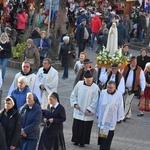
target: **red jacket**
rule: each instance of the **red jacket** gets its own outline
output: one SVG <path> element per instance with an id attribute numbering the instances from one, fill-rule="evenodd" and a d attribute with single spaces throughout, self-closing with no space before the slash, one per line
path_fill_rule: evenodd
<path id="1" fill-rule="evenodd" d="M 90 25 L 91 27 L 92 33 L 96 33 L 97 34 L 98 33 L 100 28 L 102 27 L 102 23 L 100 18 L 98 17 L 100 16 L 94 16 L 91 21 Z"/>
<path id="2" fill-rule="evenodd" d="M 26 29 L 26 25 L 27 25 L 28 18 L 27 14 L 23 13 L 18 13 L 17 16 L 17 29 Z"/>

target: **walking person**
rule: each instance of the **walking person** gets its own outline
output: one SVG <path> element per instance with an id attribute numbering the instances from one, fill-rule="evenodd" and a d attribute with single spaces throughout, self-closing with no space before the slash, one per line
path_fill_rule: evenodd
<path id="1" fill-rule="evenodd" d="M 62 67 L 64 67 L 64 71 L 63 74 L 62 79 L 64 79 L 68 78 L 68 68 L 69 66 L 73 66 L 73 57 L 75 57 L 75 49 L 73 44 L 70 40 L 69 36 L 64 36 L 63 39 L 64 42 L 61 46 L 59 55 L 59 59 L 63 60 L 62 61 Z"/>
<path id="2" fill-rule="evenodd" d="M 12 54 L 12 52 L 11 43 L 10 43 L 8 35 L 6 33 L 2 33 L 0 37 L 0 63 L 2 70 L 2 78 L 4 82 L 5 72 L 6 74 L 6 69 L 9 58 L 11 58 Z"/>
<path id="3" fill-rule="evenodd" d="M 115 127 L 116 127 L 116 123 L 122 121 L 124 118 L 124 113 L 123 98 L 121 93 L 117 90 L 116 89 L 116 85 L 114 81 L 108 81 L 107 86 L 107 88 L 101 92 L 97 109 L 98 125 L 99 130 L 98 137 L 98 145 L 100 145 L 100 150 L 110 150 L 111 144 L 113 139 Z"/>
<path id="4" fill-rule="evenodd" d="M 124 96 L 125 106 L 125 120 L 123 121 L 126 121 L 126 119 L 131 119 L 132 114 L 131 113 L 131 109 L 132 101 L 134 97 L 135 94 L 140 94 L 140 96 L 143 96 L 144 94 L 145 87 L 146 83 L 145 79 L 144 72 L 137 64 L 137 58 L 134 56 L 133 55 L 130 59 L 130 60 L 129 64 L 125 66 L 123 73 L 123 74 L 125 81 L 125 90 L 126 88 Z M 140 87 L 140 92 L 139 90 Z"/>
<path id="5" fill-rule="evenodd" d="M 82 53 L 85 49 L 86 45 L 88 42 L 90 38 L 90 33 L 91 35 L 90 30 L 90 29 L 86 24 L 86 20 L 84 19 L 83 18 L 81 24 L 77 27 L 75 35 L 75 37 L 77 41 L 79 49 L 78 54 L 78 58 L 79 58 L 81 51 Z"/>
<path id="6" fill-rule="evenodd" d="M 102 26 L 102 22 L 100 18 L 100 15 L 102 15 L 98 12 L 96 12 L 94 17 L 92 19 L 90 24 L 92 33 L 91 41 L 90 45 L 90 49 L 93 50 L 94 40 L 95 42 L 95 36 L 97 40 L 98 37 L 98 34 L 100 29 Z"/>
<path id="7" fill-rule="evenodd" d="M 26 101 L 25 105 L 21 108 L 20 112 L 21 116 L 21 133 L 22 145 L 21 150 L 36 150 L 36 148 L 40 133 L 40 125 L 42 117 L 42 112 L 40 104 L 37 97 L 33 93 L 29 92 L 26 97 Z"/>
<path id="8" fill-rule="evenodd" d="M 66 119 L 66 115 L 64 107 L 60 104 L 58 93 L 54 92 L 52 94 L 48 96 L 49 104 L 49 108 L 48 106 L 47 110 L 44 110 L 44 119 L 45 125 L 43 130 L 41 136 L 38 148 L 38 150 L 66 150 L 64 137 L 63 130 L 63 123 Z"/>
<path id="9" fill-rule="evenodd" d="M 72 133 L 72 137 L 71 141 L 74 142 L 74 145 L 79 145 L 80 147 L 84 147 L 85 144 L 89 144 L 90 142 L 91 131 L 94 119 L 96 109 L 98 101 L 99 93 L 99 87 L 94 83 L 93 82 L 93 78 L 92 74 L 89 70 L 84 73 L 84 82 L 83 80 L 78 82 L 75 86 L 71 94 L 70 99 L 71 107 L 75 108 L 74 109 L 73 116 L 74 120 L 73 121 Z"/>
<path id="10" fill-rule="evenodd" d="M 48 58 L 45 58 L 43 62 L 43 67 L 39 68 L 38 73 L 37 71 L 37 76 L 38 80 L 41 93 L 41 105 L 42 109 L 46 109 L 48 104 L 48 98 L 47 98 L 49 94 L 51 94 L 53 92 L 57 92 L 58 82 L 58 71 L 51 66 L 52 62 L 52 60 Z"/>
<path id="11" fill-rule="evenodd" d="M 7 96 L 4 100 L 4 107 L 1 111 L 0 109 L 0 122 L 4 130 L 5 137 L 7 149 L 10 150 L 19 150 L 19 149 L 21 145 L 20 135 L 21 133 L 21 117 L 18 111 L 16 103 L 16 99 L 12 96 Z M 5 149 L 0 149 L 3 150 L 7 150 Z M 3 145 L 5 143 L 4 141 Z M 1 138 L 0 141 L 1 143 Z"/>

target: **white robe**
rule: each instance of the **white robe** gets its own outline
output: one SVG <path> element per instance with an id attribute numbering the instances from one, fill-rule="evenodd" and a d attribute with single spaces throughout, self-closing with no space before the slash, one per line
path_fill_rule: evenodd
<path id="1" fill-rule="evenodd" d="M 41 107 L 43 108 L 41 109 L 47 109 L 47 105 L 49 104 L 48 99 L 48 95 L 52 93 L 53 92 L 57 92 L 58 82 L 58 71 L 52 67 L 50 69 L 48 73 L 46 74 L 43 73 L 43 67 L 42 67 L 38 70 L 37 75 L 37 76 L 39 83 L 39 85 L 43 84 L 46 90 L 41 90 L 42 103 Z"/>
<path id="2" fill-rule="evenodd" d="M 39 100 L 40 104 L 41 102 L 41 92 L 39 87 L 39 83 L 37 77 L 34 73 L 31 74 L 23 77 L 26 77 L 27 79 L 27 84 L 29 87 L 31 91 L 32 92 L 36 95 Z M 22 72 L 20 72 L 16 74 L 14 79 L 12 83 L 8 92 L 8 95 L 11 95 L 12 91 L 17 88 L 17 82 L 19 77 L 23 76 L 21 73 Z"/>
<path id="3" fill-rule="evenodd" d="M 103 126 L 102 121 L 102 119 L 106 117 L 107 116 L 103 116 L 103 118 L 101 118 L 101 114 L 105 114 L 105 111 L 108 111 L 106 106 L 106 110 L 105 108 L 104 112 L 102 112 L 102 108 L 104 105 L 108 106 L 110 104 L 114 104 L 110 101 L 113 100 L 117 101 L 115 103 L 115 107 L 114 109 L 111 118 L 112 116 L 111 120 L 110 129 L 108 130 L 115 130 L 116 122 L 119 121 L 120 121 L 124 119 L 124 113 L 123 98 L 121 93 L 117 90 L 116 91 L 113 95 L 107 93 L 107 89 L 104 90 L 103 89 L 100 95 L 99 101 L 97 109 L 97 114 L 96 112 L 98 119 L 98 127 L 101 128 Z M 107 100 L 106 97 L 106 93 L 107 95 Z M 109 109 L 111 107 L 110 105 Z"/>
<path id="4" fill-rule="evenodd" d="M 94 119 L 94 114 L 95 114 L 98 101 L 99 95 L 99 87 L 94 83 L 90 86 L 88 86 L 84 85 L 84 81 L 79 81 L 74 88 L 72 92 L 70 97 L 70 101 L 71 107 L 74 107 L 75 104 L 78 104 L 81 110 L 81 111 L 78 110 L 74 108 L 73 118 L 81 120 L 86 121 L 93 121 Z M 91 112 L 89 116 L 85 116 L 84 114 L 86 110 L 87 109 Z"/>
<path id="5" fill-rule="evenodd" d="M 116 27 L 112 27 L 111 25 L 111 29 L 110 27 L 108 37 L 106 49 L 108 50 L 111 55 L 113 55 L 113 54 L 117 49 L 118 51 L 118 31 L 116 25 L 116 23 L 114 23 L 112 24 Z"/>

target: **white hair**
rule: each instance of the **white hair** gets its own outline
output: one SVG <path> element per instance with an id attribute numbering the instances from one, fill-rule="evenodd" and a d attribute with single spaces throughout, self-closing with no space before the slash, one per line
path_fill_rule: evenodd
<path id="1" fill-rule="evenodd" d="M 70 36 L 64 36 L 63 39 L 63 41 L 71 39 L 68 37 Z"/>
<path id="2" fill-rule="evenodd" d="M 22 76 L 18 78 L 18 82 L 22 82 L 26 84 L 27 84 L 27 78 L 23 76 Z"/>

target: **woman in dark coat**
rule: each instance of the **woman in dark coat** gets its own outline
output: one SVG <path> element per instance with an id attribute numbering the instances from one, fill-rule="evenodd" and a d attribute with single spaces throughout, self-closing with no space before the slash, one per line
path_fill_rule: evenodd
<path id="1" fill-rule="evenodd" d="M 63 60 L 62 61 L 62 67 L 64 67 L 63 79 L 68 78 L 68 66 L 73 66 L 73 59 L 75 56 L 75 50 L 74 46 L 70 41 L 69 36 L 64 36 L 63 39 L 64 42 L 61 46 L 59 55 L 59 59 Z"/>
<path id="2" fill-rule="evenodd" d="M 5 134 L 3 126 L 2 126 L 0 122 L 0 150 L 6 150 L 6 145 Z"/>
<path id="3" fill-rule="evenodd" d="M 33 93 L 29 92 L 26 97 L 26 104 L 22 107 L 20 111 L 21 117 L 21 123 L 22 127 L 21 131 L 22 139 L 22 145 L 21 150 L 36 150 L 37 142 L 39 138 L 40 130 L 40 126 L 42 115 L 42 111 L 40 105 L 40 104 L 37 98 Z"/>
<path id="4" fill-rule="evenodd" d="M 64 107 L 59 103 L 59 97 L 57 93 L 53 92 L 50 96 L 49 94 L 48 100 L 50 101 L 50 107 L 46 110 L 44 112 L 44 118 L 45 126 L 42 132 L 39 144 L 38 150 L 66 150 L 64 137 L 63 130 L 63 123 L 66 119 L 66 115 Z"/>
<path id="5" fill-rule="evenodd" d="M 2 33 L 0 39 L 0 64 L 2 67 L 2 78 L 4 79 L 5 74 L 7 65 L 9 59 L 12 55 L 11 47 L 11 43 L 10 43 L 8 35 L 6 33 Z"/>
<path id="6" fill-rule="evenodd" d="M 5 104 L 4 109 L 3 108 L 0 112 L 0 122 L 2 125 L 4 129 L 5 133 L 7 149 L 10 150 L 15 150 L 13 149 L 17 150 L 20 146 L 20 142 L 21 126 L 21 117 L 17 109 L 16 102 L 15 98 L 11 96 L 7 96 L 4 101 Z"/>
<path id="7" fill-rule="evenodd" d="M 138 56 L 137 57 L 137 65 L 141 67 L 143 71 L 145 69 L 145 65 L 149 62 L 150 62 L 150 58 L 148 55 L 147 57 L 148 51 L 144 48 L 142 49 L 141 50 L 140 54 L 142 55 Z"/>

